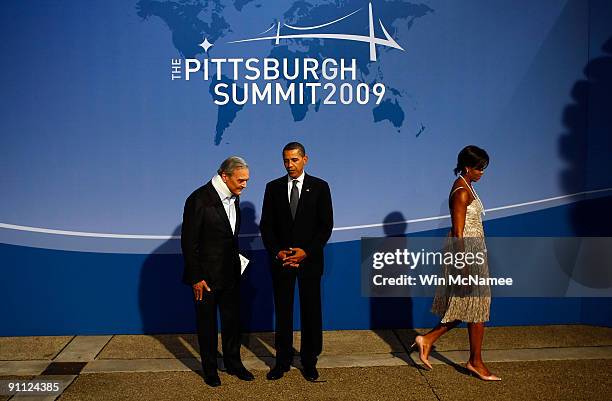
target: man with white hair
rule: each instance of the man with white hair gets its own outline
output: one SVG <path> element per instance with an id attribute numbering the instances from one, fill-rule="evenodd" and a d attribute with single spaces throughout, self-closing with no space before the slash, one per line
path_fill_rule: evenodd
<path id="1" fill-rule="evenodd" d="M 232 156 L 223 161 L 216 174 L 209 182 L 192 193 L 186 200 L 184 211 L 181 238 L 181 245 L 184 258 L 184 270 L 183 281 L 193 289 L 197 321 L 198 339 L 202 362 L 204 382 L 215 388 L 221 384 L 217 371 L 217 308 L 219 308 L 221 321 L 223 358 L 227 373 L 249 382 L 255 378 L 244 366 L 240 358 L 240 283 L 241 265 L 239 256 L 238 237 L 240 222 L 239 195 L 246 188 L 250 169 L 243 158 Z"/>

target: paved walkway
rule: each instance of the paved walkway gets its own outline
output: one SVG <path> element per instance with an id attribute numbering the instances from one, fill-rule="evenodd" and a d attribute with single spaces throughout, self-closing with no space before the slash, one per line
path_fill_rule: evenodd
<path id="1" fill-rule="evenodd" d="M 484 357 L 492 370 L 504 379 L 498 383 L 486 383 L 469 376 L 462 364 L 467 360 L 469 347 L 466 329 L 455 329 L 440 339 L 431 358 L 434 368 L 431 372 L 423 369 L 416 353 L 409 350 L 414 338 L 421 330 L 333 331 L 324 333 L 324 351 L 318 363 L 321 377 L 318 383 L 307 383 L 295 368 L 281 380 L 273 382 L 265 380 L 265 374 L 273 363 L 273 333 L 257 333 L 245 335 L 241 352 L 245 366 L 254 372 L 256 380 L 247 384 L 221 372 L 222 386 L 214 389 L 206 387 L 198 373 L 200 369 L 196 336 L 189 334 L 144 336 L 136 335 L 36 337 L 0 337 L 0 380 L 41 380 L 60 383 L 59 393 L 40 396 L 0 395 L 0 400 L 110 400 L 231 399 L 394 400 L 497 400 L 612 400 L 612 328 L 577 326 L 493 327 L 487 329 L 484 347 Z M 299 349 L 300 335 L 295 333 L 295 347 Z M 297 357 L 295 367 L 300 368 Z"/>

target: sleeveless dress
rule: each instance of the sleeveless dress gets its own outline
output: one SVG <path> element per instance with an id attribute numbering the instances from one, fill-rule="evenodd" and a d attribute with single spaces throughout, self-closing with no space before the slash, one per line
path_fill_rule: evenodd
<path id="1" fill-rule="evenodd" d="M 460 320 L 466 322 L 485 322 L 489 320 L 491 299 L 490 286 L 480 285 L 470 287 L 466 296 L 466 289 L 453 286 L 446 285 L 437 287 L 431 310 L 434 314 L 439 315 L 442 323 Z M 484 207 L 477 194 L 466 182 L 466 185 L 455 188 L 450 196 L 457 190 L 461 188 L 466 188 L 471 191 L 474 199 L 467 207 L 464 229 L 465 251 L 475 253 L 480 252 L 484 253 L 484 263 L 468 265 L 463 269 L 468 269 L 470 275 L 477 275 L 485 278 L 489 278 L 488 261 L 486 257 L 486 245 L 484 239 L 484 233 L 481 216 L 484 212 Z M 457 269 L 452 266 L 444 266 L 444 271 L 446 278 L 451 274 L 457 274 Z M 452 238 L 450 232 L 446 247 L 452 249 Z"/>

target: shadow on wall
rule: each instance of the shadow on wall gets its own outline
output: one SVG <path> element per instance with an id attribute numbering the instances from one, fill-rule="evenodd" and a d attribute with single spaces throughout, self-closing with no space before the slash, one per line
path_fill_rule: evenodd
<path id="1" fill-rule="evenodd" d="M 411 298 L 405 297 L 370 297 L 370 327 L 373 329 L 382 329 L 413 328 L 413 303 Z M 388 214 L 383 220 L 385 237 L 406 237 L 407 228 L 408 226 L 402 213 L 397 210 Z M 393 343 L 380 332 L 377 334 L 390 345 Z"/>
<path id="2" fill-rule="evenodd" d="M 559 138 L 559 154 L 566 163 L 566 167 L 561 171 L 559 179 L 562 187 L 566 193 L 575 193 L 600 188 L 597 177 L 609 175 L 612 170 L 611 158 L 612 150 L 612 36 L 602 46 L 604 55 L 590 60 L 583 70 L 586 79 L 577 81 L 572 88 L 571 95 L 573 102 L 565 107 L 563 114 L 563 124 L 566 130 Z M 606 222 L 601 220 L 603 216 L 595 215 L 585 208 L 572 208 L 568 217 L 575 236 L 604 236 L 612 220 L 609 214 Z"/>
<path id="3" fill-rule="evenodd" d="M 180 239 L 170 239 L 154 250 L 146 259 L 141 270 L 139 288 L 139 302 L 142 325 L 142 332 L 146 334 L 157 334 L 153 337 L 165 348 L 156 355 L 147 355 L 142 357 L 167 358 L 169 353 L 176 358 L 192 358 L 198 355 L 197 337 L 192 334 L 159 334 L 163 333 L 195 333 L 195 313 L 191 289 L 182 282 L 183 266 L 183 260 L 180 251 Z M 178 237 L 181 233 L 180 223 L 173 232 L 173 237 Z M 187 366 L 193 369 L 199 369 L 199 362 L 192 366 Z"/>
<path id="4" fill-rule="evenodd" d="M 602 46 L 604 55 L 590 60 L 583 70 L 586 79 L 575 82 L 571 92 L 573 102 L 565 107 L 563 114 L 563 124 L 566 130 L 559 138 L 559 150 L 561 158 L 567 163 L 559 178 L 565 193 L 573 193 L 602 188 L 609 182 L 607 178 L 612 170 L 612 41 L 612 36 Z M 595 201 L 609 203 L 609 207 L 585 207 L 578 203 L 572 205 L 568 210 L 568 217 L 573 235 L 577 237 L 609 235 L 612 224 L 612 216 L 608 211 L 612 198 L 608 197 Z M 562 266 L 565 273 L 581 284 L 593 288 L 609 288 L 612 284 L 612 276 L 601 271 L 600 264 L 589 264 L 588 268 L 575 268 L 582 246 L 576 242 L 569 248 L 558 249 L 558 253 L 566 256 L 561 259 L 569 261 Z M 602 261 L 609 256 L 601 254 Z"/>
<path id="5" fill-rule="evenodd" d="M 251 261 L 243 274 L 241 282 L 241 308 L 240 312 L 243 330 L 247 332 L 268 332 L 266 333 L 257 333 L 250 336 L 243 335 L 242 345 L 256 356 L 261 358 L 265 363 L 270 364 L 274 342 L 273 333 L 269 333 L 273 328 L 273 293 L 271 277 L 269 269 L 269 260 L 266 251 L 262 249 L 254 250 L 261 247 L 256 244 L 262 240 L 259 234 L 259 227 L 256 222 L 255 204 L 249 202 L 241 202 L 241 226 L 240 253 Z"/>

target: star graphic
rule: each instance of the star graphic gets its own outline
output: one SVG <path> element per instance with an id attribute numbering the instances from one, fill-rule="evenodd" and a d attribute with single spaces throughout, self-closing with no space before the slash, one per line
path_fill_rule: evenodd
<path id="1" fill-rule="evenodd" d="M 213 46 L 213 44 L 209 42 L 207 38 L 204 39 L 204 40 L 199 46 L 203 48 L 205 52 L 208 52 L 209 48 Z"/>

